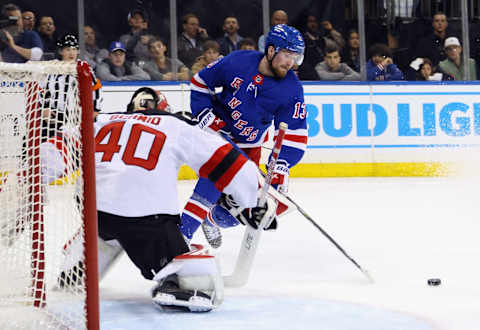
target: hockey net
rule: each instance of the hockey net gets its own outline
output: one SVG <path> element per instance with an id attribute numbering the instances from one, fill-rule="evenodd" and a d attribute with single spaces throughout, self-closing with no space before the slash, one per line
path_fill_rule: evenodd
<path id="1" fill-rule="evenodd" d="M 77 329 L 98 327 L 98 286 L 96 262 L 96 228 L 93 161 L 92 105 L 91 78 L 88 66 L 82 62 L 68 64 L 59 61 L 18 64 L 0 63 L 0 301 L 0 328 L 19 329 Z"/>

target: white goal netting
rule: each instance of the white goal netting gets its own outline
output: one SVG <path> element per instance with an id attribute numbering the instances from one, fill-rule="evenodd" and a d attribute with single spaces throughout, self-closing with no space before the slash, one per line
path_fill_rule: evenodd
<path id="1" fill-rule="evenodd" d="M 81 114 L 78 78 L 76 64 L 67 64 L 56 61 L 21 64 L 10 64 L 0 63 L 0 291 L 0 328 L 55 329 L 68 329 L 86 328 L 85 241 L 83 212 L 84 204 L 82 165 Z"/>

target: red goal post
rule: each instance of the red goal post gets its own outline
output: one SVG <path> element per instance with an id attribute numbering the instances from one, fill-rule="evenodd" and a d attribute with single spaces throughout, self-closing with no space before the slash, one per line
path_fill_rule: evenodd
<path id="1" fill-rule="evenodd" d="M 0 328 L 74 328 L 99 329 L 98 271 L 97 258 L 97 229 L 95 185 L 92 84 L 90 68 L 86 62 L 68 63 L 57 61 L 18 64 L 0 63 L 0 258 L 2 262 L 0 276 Z"/>

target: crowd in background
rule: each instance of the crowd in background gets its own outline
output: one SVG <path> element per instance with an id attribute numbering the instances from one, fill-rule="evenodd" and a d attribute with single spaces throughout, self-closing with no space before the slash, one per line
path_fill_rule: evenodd
<path id="1" fill-rule="evenodd" d="M 91 25 L 84 26 L 85 51 L 79 57 L 87 61 L 102 81 L 141 80 L 188 80 L 207 65 L 234 51 L 243 50 L 253 50 L 264 51 L 265 36 L 243 35 L 238 17 L 231 15 L 224 17 L 221 37 L 213 38 L 195 13 L 187 13 L 181 17 L 177 46 L 178 58 L 172 58 L 165 31 L 156 31 L 150 27 L 151 14 L 144 8 L 136 7 L 129 12 L 125 26 L 129 30 L 111 40 L 97 41 L 98 31 Z M 435 12 L 430 19 L 431 24 L 421 31 L 416 31 L 413 40 L 408 20 L 400 22 L 382 34 L 382 27 L 370 32 L 366 41 L 367 51 L 366 73 L 368 81 L 397 80 L 466 80 L 463 61 L 461 33 L 450 26 L 448 16 L 442 12 Z M 315 14 L 307 14 L 296 27 L 302 31 L 306 46 L 304 64 L 294 69 L 301 80 L 360 80 L 360 36 L 356 29 L 336 28 L 330 20 L 320 20 Z M 35 12 L 21 8 L 12 3 L 2 6 L 1 14 L 0 47 L 1 61 L 21 63 L 30 60 L 50 60 L 58 58 L 57 40 L 62 36 L 57 33 L 54 16 L 36 16 Z M 279 8 L 271 13 L 270 25 L 290 24 L 288 12 Z M 476 80 L 480 63 L 476 48 L 472 47 L 469 62 L 471 80 Z M 414 1 L 405 1 L 410 5 L 398 8 L 406 11 L 401 15 L 407 17 L 415 12 Z M 75 31 L 63 31 L 75 35 Z"/>

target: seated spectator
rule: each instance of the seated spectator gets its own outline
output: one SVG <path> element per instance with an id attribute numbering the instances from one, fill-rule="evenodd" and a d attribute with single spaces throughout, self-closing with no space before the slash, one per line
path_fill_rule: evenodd
<path id="1" fill-rule="evenodd" d="M 287 24 L 288 22 L 288 14 L 283 10 L 277 10 L 272 13 L 270 24 L 271 28 L 272 27 L 279 24 Z M 258 50 L 262 52 L 265 52 L 265 35 L 262 34 L 259 38 L 258 41 Z"/>
<path id="2" fill-rule="evenodd" d="M 360 72 L 360 44 L 359 35 L 356 30 L 350 30 L 348 33 L 348 38 L 346 47 L 342 50 L 341 55 L 342 58 L 345 63 L 357 72 Z"/>
<path id="3" fill-rule="evenodd" d="M 42 41 L 43 47 L 44 57 L 43 55 L 43 60 L 50 60 L 55 58 L 56 46 L 57 38 L 56 33 L 56 29 L 53 18 L 49 16 L 42 16 L 39 20 L 38 33 Z"/>
<path id="4" fill-rule="evenodd" d="M 435 68 L 433 65 L 431 60 L 427 58 L 418 58 L 411 62 L 408 70 L 406 74 L 407 80 L 426 81 L 434 81 L 449 80 L 453 80 L 453 77 L 447 74 L 440 72 L 435 72 Z"/>
<path id="5" fill-rule="evenodd" d="M 430 34 L 420 40 L 417 47 L 415 51 L 415 57 L 429 58 L 434 66 L 437 66 L 440 61 L 444 60 L 446 56 L 443 45 L 444 45 L 445 39 L 451 36 L 455 36 L 452 32 L 448 30 L 448 23 L 447 18 L 445 14 L 441 12 L 436 12 L 433 16 L 432 26 L 433 30 Z"/>
<path id="6" fill-rule="evenodd" d="M 142 8 L 135 8 L 128 15 L 128 23 L 130 27 L 130 32 L 121 36 L 120 37 L 120 41 L 126 46 L 127 52 L 127 60 L 137 62 L 145 61 L 149 60 L 148 40 L 151 36 L 148 30 L 148 15 Z"/>
<path id="7" fill-rule="evenodd" d="M 35 24 L 35 16 L 34 12 L 30 11 L 23 11 L 22 13 L 23 29 L 31 31 L 34 30 Z"/>
<path id="8" fill-rule="evenodd" d="M 206 29 L 200 27 L 199 20 L 197 16 L 191 13 L 183 16 L 183 31 L 178 40 L 178 58 L 189 68 L 191 68 L 195 60 L 202 54 L 203 50 L 203 44 L 209 37 Z"/>
<path id="9" fill-rule="evenodd" d="M 247 37 L 245 38 L 244 38 L 239 42 L 238 47 L 239 50 L 256 50 L 256 44 L 254 40 L 251 38 Z"/>
<path id="10" fill-rule="evenodd" d="M 109 48 L 109 56 L 96 66 L 96 72 L 99 79 L 106 81 L 142 80 L 149 80 L 150 76 L 133 62 L 126 60 L 126 47 L 119 41 L 113 41 Z"/>
<path id="11" fill-rule="evenodd" d="M 192 67 L 192 75 L 194 75 L 200 71 L 209 64 L 215 61 L 220 58 L 221 58 L 219 51 L 220 48 L 218 43 L 215 41 L 211 40 L 204 42 L 204 50 L 202 55 L 198 57 Z"/>
<path id="12" fill-rule="evenodd" d="M 143 64 L 142 69 L 147 72 L 152 80 L 190 80 L 190 71 L 182 62 L 177 59 L 176 61 L 177 69 L 177 73 L 175 78 L 174 71 L 174 61 L 170 58 L 166 57 L 166 51 L 167 49 L 165 45 L 159 37 L 153 37 L 149 39 L 148 47 L 151 59 Z"/>
<path id="13" fill-rule="evenodd" d="M 474 59 L 469 58 L 468 63 L 470 70 L 470 79 L 467 78 L 464 71 L 463 59 L 462 52 L 462 48 L 459 40 L 455 37 L 450 37 L 445 40 L 444 47 L 447 55 L 447 59 L 440 62 L 439 67 L 442 71 L 452 76 L 456 80 L 477 80 L 476 69 L 476 65 Z"/>
<path id="14" fill-rule="evenodd" d="M 324 60 L 324 52 L 325 48 L 335 48 L 340 50 L 345 46 L 345 42 L 342 36 L 338 31 L 334 30 L 332 24 L 328 21 L 323 21 L 321 25 L 320 25 L 316 16 L 314 15 L 308 15 L 306 21 L 303 35 L 305 43 L 305 49 L 304 60 L 302 64 L 299 68 L 299 77 L 303 80 L 319 80 L 315 67 L 316 65 Z"/>
<path id="15" fill-rule="evenodd" d="M 43 53 L 41 40 L 38 34 L 34 31 L 23 30 L 23 23 L 20 8 L 13 4 L 10 3 L 2 6 L 1 13 L 2 17 L 9 17 L 8 25 L 1 30 L 0 42 L 1 56 L 4 62 L 17 63 L 23 63 L 29 60 L 37 61 L 41 59 Z"/>
<path id="16" fill-rule="evenodd" d="M 239 43 L 243 38 L 238 34 L 239 28 L 239 24 L 237 18 L 233 16 L 229 16 L 224 19 L 223 28 L 224 33 L 225 31 L 224 37 L 217 40 L 220 46 L 220 52 L 224 57 L 233 51 L 239 49 Z"/>
<path id="17" fill-rule="evenodd" d="M 108 50 L 104 48 L 100 48 L 97 46 L 96 35 L 94 30 L 91 26 L 85 25 L 84 28 L 85 50 L 85 54 L 82 59 L 88 62 L 92 69 L 95 69 L 96 65 L 104 60 L 109 55 Z"/>
<path id="18" fill-rule="evenodd" d="M 315 68 L 321 80 L 360 80 L 360 74 L 355 71 L 346 64 L 341 62 L 341 58 L 338 49 L 334 48 L 327 48 L 325 51 L 324 61 L 317 64 Z"/>
<path id="19" fill-rule="evenodd" d="M 391 52 L 387 45 L 383 44 L 375 44 L 369 48 L 370 59 L 367 63 L 366 67 L 367 75 L 367 80 L 372 81 L 384 81 L 399 80 L 403 80 L 403 74 L 393 62 Z"/>

